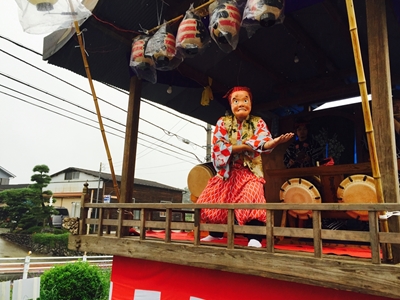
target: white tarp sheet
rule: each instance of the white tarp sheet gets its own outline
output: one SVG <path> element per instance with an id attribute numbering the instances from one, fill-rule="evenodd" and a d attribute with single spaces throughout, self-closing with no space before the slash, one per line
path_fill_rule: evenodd
<path id="1" fill-rule="evenodd" d="M 53 32 L 60 29 L 70 28 L 74 26 L 74 21 L 78 21 L 79 26 L 92 14 L 80 1 L 76 0 L 15 0 L 19 8 L 19 17 L 21 25 L 24 31 L 31 34 L 45 34 Z"/>

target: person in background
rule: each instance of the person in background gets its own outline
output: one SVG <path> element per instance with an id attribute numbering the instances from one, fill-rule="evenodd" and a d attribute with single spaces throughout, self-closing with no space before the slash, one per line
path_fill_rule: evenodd
<path id="1" fill-rule="evenodd" d="M 293 168 L 312 167 L 317 165 L 317 161 L 321 160 L 323 157 L 323 152 L 324 148 L 319 146 L 308 134 L 308 122 L 302 119 L 295 122 L 295 126 L 296 140 L 291 143 L 285 152 L 283 160 L 286 168 Z"/>
<path id="2" fill-rule="evenodd" d="M 277 145 L 289 141 L 295 134 L 287 133 L 275 138 L 271 136 L 266 124 L 260 117 L 250 115 L 252 104 L 252 95 L 249 87 L 234 87 L 223 97 L 228 98 L 233 115 L 221 117 L 217 122 L 213 136 L 212 162 L 218 174 L 209 180 L 207 185 L 199 197 L 196 203 L 266 203 L 263 186 L 265 182 L 261 158 L 261 153 L 270 153 Z M 265 225 L 266 219 L 266 210 L 241 209 L 243 210 L 235 210 L 235 219 L 239 225 Z M 201 209 L 201 220 L 206 223 L 225 224 L 227 220 L 227 210 L 217 209 Z M 246 235 L 249 247 L 261 247 L 262 235 Z M 223 232 L 212 232 L 207 236 L 200 241 L 211 241 L 222 238 Z"/>

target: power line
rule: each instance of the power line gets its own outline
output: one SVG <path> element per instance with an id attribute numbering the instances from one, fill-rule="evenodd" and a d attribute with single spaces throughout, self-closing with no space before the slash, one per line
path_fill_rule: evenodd
<path id="1" fill-rule="evenodd" d="M 42 69 L 1 49 L 0 50 L 1 52 L 40 71 L 89 95 L 92 95 L 85 90 Z M 75 106 L 88 112 L 95 114 L 96 113 L 86 108 L 80 106 L 65 99 L 63 99 L 53 94 L 38 88 L 5 74 L 1 73 L 1 75 L 34 89 L 38 90 L 48 95 Z M 166 130 L 142 118 L 139 119 L 150 124 L 162 130 L 166 134 L 170 136 L 176 136 L 180 140 L 188 144 L 192 144 L 201 148 L 203 147 L 188 140 L 176 134 Z M 142 98 L 142 101 L 174 116 L 196 125 L 204 128 L 205 127 L 168 111 L 150 103 Z M 94 126 L 85 123 L 40 106 L 29 102 L 19 98 L 15 97 L 20 100 L 30 104 L 71 119 L 81 123 L 99 129 Z M 41 54 L 20 44 L 2 36 L 0 37 L 15 45 L 31 52 L 37 55 L 41 56 Z M 63 108 L 62 110 L 93 122 L 97 122 L 89 118 L 70 111 Z M 120 107 L 101 98 L 97 98 L 100 100 L 126 113 L 126 111 Z M 195 154 L 171 144 L 166 143 L 182 151 L 184 151 L 194 155 L 199 162 L 202 162 Z M 61 109 L 59 106 L 48 103 L 32 96 L 31 98 L 51 106 Z M 110 118 L 104 117 L 106 119 L 125 127 L 125 125 Z M 106 86 L 111 87 L 122 93 L 129 95 L 127 92 L 109 85 Z M 1 85 L 2 86 L 25 96 L 31 97 L 25 94 Z M 115 128 L 107 125 L 109 127 L 123 133 L 124 131 Z M 14 96 L 5 93 L 3 93 L 13 98 Z M 151 137 L 164 143 L 164 141 Z M 146 135 L 146 134 L 139 132 L 140 133 Z"/>
<path id="2" fill-rule="evenodd" d="M 175 147 L 177 147 L 172 144 L 164 142 L 161 140 L 151 136 L 150 135 L 139 132 L 140 133 L 156 140 L 171 146 Z M 179 148 L 177 148 L 185 152 L 187 152 L 195 156 L 197 160 L 201 163 L 203 162 L 193 153 L 189 151 Z M 167 149 L 166 148 L 160 145 L 157 146 Z M 149 143 L 151 143 L 150 141 Z M 183 155 L 182 153 L 181 155 Z M 143 138 L 142 139 L 143 141 Z"/>
<path id="3" fill-rule="evenodd" d="M 66 84 L 83 92 L 91 96 L 92 96 L 92 94 L 85 90 L 71 83 L 40 68 L 30 63 L 11 54 L 4 50 L 0 49 L 0 52 L 2 52 L 7 55 L 36 69 L 60 81 Z M 97 99 L 102 101 L 116 108 L 125 112 L 127 111 L 125 110 L 120 107 L 101 98 L 97 97 Z M 33 52 L 37 54 L 39 54 L 38 53 L 31 50 Z M 7 39 L 1 36 L 0 36 L 2 38 Z M 25 48 L 26 47 L 20 46 L 21 47 Z"/>
<path id="4" fill-rule="evenodd" d="M 62 98 L 51 93 L 22 81 L 4 73 L 0 72 L 0 75 L 24 85 L 41 92 L 47 95 L 67 103 L 92 114 L 97 115 L 96 112 L 93 111 L 87 108 L 81 106 L 68 100 Z M 118 124 L 125 127 L 125 124 L 116 121 L 110 118 L 103 116 L 102 117 L 102 118 Z M 21 92 L 17 91 L 16 92 L 23 94 Z"/>
<path id="5" fill-rule="evenodd" d="M 2 91 L 0 91 L 0 93 L 16 99 L 32 105 L 43 109 L 56 114 L 80 123 L 94 128 L 99 130 L 99 128 L 95 126 L 78 120 L 55 111 L 28 101 Z M 47 103 L 47 102 L 28 95 L 23 93 L 20 93 L 25 96 L 41 102 L 43 102 L 48 105 L 55 107 L 63 111 L 66 111 L 73 114 L 89 120 L 90 121 L 97 123 L 97 121 L 91 119 L 77 114 L 56 106 L 52 104 Z M 196 157 L 197 160 L 201 162 L 197 156 L 195 154 L 191 152 L 176 146 L 172 144 L 166 143 L 167 144 L 180 150 L 191 154 Z M 113 129 L 122 133 L 125 133 L 125 131 L 107 125 L 104 126 Z M 142 132 L 138 131 L 139 133 L 150 137 L 161 142 L 164 142 L 161 140 L 156 138 Z M 107 133 L 114 135 L 120 138 L 124 139 L 124 137 L 111 132 L 107 131 Z M 153 150 L 158 150 L 155 148 L 150 147 L 142 144 L 142 146 L 147 147 Z M 162 146 L 157 146 L 170 151 L 174 151 L 172 150 Z M 142 138 L 141 139 L 143 140 L 147 142 L 149 142 Z M 12 89 L 14 91 L 19 93 L 21 92 L 16 91 Z M 157 151 L 166 154 L 165 152 Z M 1 83 L 0 86 L 4 86 Z"/>
<path id="6" fill-rule="evenodd" d="M 159 147 L 175 153 L 174 151 L 161 145 L 157 145 L 157 147 Z M 151 145 L 155 144 L 151 142 L 142 138 L 140 139 L 151 144 Z M 188 158 L 193 158 L 188 156 L 187 155 L 181 154 L 180 154 L 181 155 Z M 150 148 L 154 150 L 155 150 L 155 148 L 149 147 Z"/>
<path id="7" fill-rule="evenodd" d="M 56 114 L 64 117 L 69 119 L 80 123 L 96 129 L 100 129 L 99 128 L 95 126 L 84 122 L 65 115 L 55 111 L 47 108 L 30 102 L 26 100 L 20 98 L 13 95 L 11 95 L 2 91 L 0 91 L 0 93 L 4 94 L 8 96 L 16 99 L 29 104 L 40 108 Z M 108 133 L 116 136 L 121 138 L 125 138 L 111 132 L 108 132 Z"/>
<path id="8" fill-rule="evenodd" d="M 201 148 L 205 148 L 207 146 L 201 146 L 182 137 L 174 133 L 169 132 L 171 131 L 166 130 L 163 128 L 149 121 L 141 119 L 143 120 L 143 121 L 148 123 L 162 130 L 166 135 L 173 136 L 177 137 L 179 140 L 187 144 L 192 144 Z"/>
<path id="9" fill-rule="evenodd" d="M 86 108 L 80 106 L 76 104 L 57 96 L 53 94 L 38 88 L 14 78 L 1 72 L 0 71 L 0 75 L 16 81 L 21 84 L 25 85 L 31 88 L 39 91 L 45 94 L 53 97 L 60 100 L 68 103 L 86 111 L 95 115 L 96 113 Z M 99 122 L 67 110 L 55 105 L 26 94 L 20 92 L 0 84 L 0 86 L 10 89 L 17 93 L 23 94 L 25 96 L 29 97 L 38 101 L 43 102 L 51 106 L 56 107 L 61 110 L 80 116 L 80 117 L 88 119 L 93 122 L 97 123 Z M 193 154 L 200 163 L 203 162 L 193 153 L 176 146 L 172 144 L 166 143 L 167 144 L 180 150 L 186 152 Z M 103 118 L 120 125 L 126 127 L 123 123 L 118 122 L 110 118 L 102 116 Z M 165 144 L 165 142 L 161 140 L 144 133 L 140 131 L 137 132 L 151 137 Z M 125 131 L 120 130 L 109 125 L 105 125 L 111 128 L 122 133 L 125 133 Z M 149 123 L 161 129 L 165 132 L 165 130 L 158 126 L 150 122 Z"/>
<path id="10" fill-rule="evenodd" d="M 86 93 L 91 96 L 91 93 L 87 92 L 87 91 L 72 84 L 50 73 L 31 64 L 26 61 L 19 58 L 5 51 L 0 49 L 0 51 L 20 61 L 29 65 L 34 68 L 43 72 L 50 76 L 55 78 L 75 88 L 80 90 L 85 93 Z M 141 98 L 142 101 L 147 104 L 155 107 L 174 116 L 182 119 L 197 126 L 199 126 L 206 130 L 208 129 L 202 125 L 199 124 L 168 111 L 151 103 L 143 98 Z M 20 44 L 8 38 L 4 37 L 0 35 L 0 38 L 2 38 L 11 43 L 26 50 L 30 51 L 35 54 L 41 56 L 43 55 L 39 53 Z M 121 89 L 106 83 L 104 85 L 114 89 L 127 95 L 129 95 L 129 93 L 124 90 Z M 98 100 L 104 101 L 106 103 L 126 112 L 127 111 L 123 109 L 97 96 Z"/>
<path id="11" fill-rule="evenodd" d="M 0 52 L 10 56 L 15 59 L 28 65 L 46 74 L 71 86 L 72 87 L 77 89 L 87 94 L 88 95 L 92 96 L 92 94 L 85 90 L 46 71 L 30 63 L 11 54 L 4 50 L 0 49 Z M 141 98 L 142 101 L 157 108 L 174 116 L 182 119 L 195 125 L 205 128 L 204 126 L 200 125 L 168 111 L 150 103 Z M 32 86 L 27 83 L 25 83 L 8 75 L 2 74 L 2 75 L 19 82 L 30 87 L 41 91 L 44 93 L 49 94 L 49 93 L 38 88 Z M 173 133 L 169 133 L 175 136 L 183 142 L 187 144 L 193 144 L 199 147 L 204 148 L 204 147 L 196 144 L 192 142 L 188 139 L 181 137 Z M 99 97 L 96 98 L 101 101 L 126 113 L 126 110 L 114 104 Z M 129 95 L 127 92 L 107 84 L 106 86 L 113 88 L 118 91 L 127 95 Z M 162 128 L 140 117 L 139 119 L 146 122 L 161 129 L 165 132 L 166 131 Z M 51 95 L 61 100 L 81 108 L 80 106 L 72 103 L 64 99 L 62 99 L 52 94 Z M 12 42 L 17 45 L 23 48 L 27 48 L 14 42 Z M 107 117 L 102 116 L 102 118 L 110 120 L 116 122 L 116 121 L 108 119 Z M 1 36 L 0 37 L 10 41 L 10 40 Z M 39 53 L 30 50 L 36 54 Z M 96 112 L 90 111 L 92 113 Z M 82 108 L 86 110 L 88 109 Z"/>

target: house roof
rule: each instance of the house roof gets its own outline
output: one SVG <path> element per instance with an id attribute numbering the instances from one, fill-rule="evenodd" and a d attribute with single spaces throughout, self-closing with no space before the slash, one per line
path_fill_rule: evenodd
<path id="1" fill-rule="evenodd" d="M 4 168 L 0 166 L 0 170 L 7 174 L 7 176 L 8 174 L 10 178 L 11 177 L 15 178 L 16 176 L 10 172 L 8 171 Z"/>
<path id="2" fill-rule="evenodd" d="M 229 108 L 227 102 L 223 97 L 227 90 L 236 85 L 250 86 L 253 93 L 253 112 L 266 119 L 302 112 L 307 105 L 318 105 L 326 102 L 360 95 L 345 1 L 323 0 L 285 0 L 283 23 L 260 29 L 250 38 L 243 26 L 240 30 L 238 47 L 233 51 L 225 54 L 213 40 L 205 52 L 192 58 L 186 58 L 177 68 L 170 71 L 157 71 L 157 84 L 142 80 L 142 97 L 164 105 L 185 114 L 212 124 Z M 156 28 L 160 20 L 170 20 L 185 13 L 191 3 L 196 7 L 203 4 L 206 0 L 178 0 L 156 1 L 138 1 L 114 0 L 98 0 L 91 17 L 81 26 L 84 36 L 86 52 L 91 75 L 94 80 L 129 91 L 130 77 L 135 76 L 129 65 L 132 41 L 144 29 Z M 391 0 L 386 2 L 391 75 L 393 89 L 400 89 L 400 55 L 392 55 L 400 52 L 400 0 Z M 74 34 L 56 53 L 46 51 L 44 58 L 51 64 L 65 68 L 86 77 L 85 69 L 80 52 L 77 48 L 77 39 Z M 366 1 L 354 1 L 357 23 L 357 27 L 366 78 L 369 78 L 366 5 Z M 209 106 L 200 105 L 201 94 L 208 83 L 208 78 L 212 78 L 212 89 L 214 97 Z M 45 39 L 44 48 L 48 50 L 56 39 L 54 33 Z M 208 27 L 210 16 L 204 16 L 201 21 Z M 177 28 L 180 22 L 171 24 L 172 29 Z M 166 93 L 168 86 L 172 86 L 172 93 Z M 246 0 L 238 0 L 242 5 Z"/>
<path id="3" fill-rule="evenodd" d="M 105 173 L 97 171 L 79 168 L 74 167 L 70 167 L 65 169 L 64 169 L 53 174 L 49 177 L 53 177 L 59 174 L 63 173 L 76 171 L 91 175 L 98 178 L 100 174 L 100 179 L 107 181 L 107 180 L 112 181 L 112 175 L 109 173 Z M 158 182 L 146 180 L 135 178 L 134 180 L 134 184 L 138 185 L 154 187 L 155 188 L 165 189 L 170 190 L 179 191 L 183 192 L 183 190 L 181 189 L 162 184 L 158 183 Z M 116 179 L 119 183 L 121 181 L 121 177 L 120 175 L 116 175 Z"/>
<path id="4" fill-rule="evenodd" d="M 25 188 L 29 187 L 31 184 L 9 184 L 7 185 L 0 185 L 0 191 L 8 190 L 12 189 L 16 189 Z"/>

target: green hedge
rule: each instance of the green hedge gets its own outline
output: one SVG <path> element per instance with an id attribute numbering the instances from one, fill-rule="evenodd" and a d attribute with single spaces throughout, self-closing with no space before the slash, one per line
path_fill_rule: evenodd
<path id="1" fill-rule="evenodd" d="M 68 247 L 68 241 L 69 233 L 58 234 L 46 233 L 36 233 L 32 235 L 32 241 L 35 243 L 47 246 L 52 247 L 62 246 L 66 248 Z"/>
<path id="2" fill-rule="evenodd" d="M 110 270 L 103 270 L 98 267 L 85 262 L 77 262 L 60 266 L 56 266 L 42 274 L 41 279 L 40 300 L 104 300 L 108 299 L 109 288 L 110 284 Z"/>

